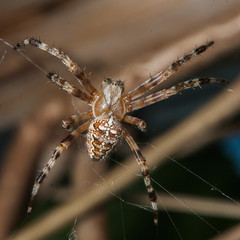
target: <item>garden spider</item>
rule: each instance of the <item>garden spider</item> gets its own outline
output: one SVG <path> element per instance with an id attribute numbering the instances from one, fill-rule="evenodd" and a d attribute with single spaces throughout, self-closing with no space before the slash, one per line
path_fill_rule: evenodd
<path id="1" fill-rule="evenodd" d="M 70 133 L 56 148 L 48 162 L 36 179 L 32 190 L 31 197 L 28 207 L 28 214 L 32 209 L 32 202 L 35 198 L 41 184 L 52 168 L 63 150 L 67 149 L 71 142 L 81 134 L 87 131 L 87 148 L 90 158 L 99 161 L 105 159 L 122 136 L 123 136 L 133 152 L 140 168 L 149 197 L 154 215 L 154 223 L 158 225 L 158 210 L 156 198 L 156 194 L 151 184 L 147 163 L 140 150 L 133 138 L 122 125 L 121 122 L 125 122 L 133 125 L 137 127 L 142 131 L 146 131 L 146 123 L 142 120 L 127 114 L 133 111 L 139 109 L 167 98 L 185 89 L 191 88 L 214 82 L 222 82 L 226 83 L 228 81 L 217 78 L 199 78 L 190 80 L 176 85 L 170 88 L 145 96 L 150 90 L 167 79 L 177 71 L 181 65 L 204 52 L 209 47 L 215 43 L 212 41 L 208 42 L 183 56 L 173 63 L 164 71 L 160 72 L 146 81 L 130 92 L 124 94 L 124 83 L 120 81 L 113 82 L 111 78 L 107 78 L 102 81 L 102 88 L 100 92 L 93 86 L 80 67 L 69 58 L 65 53 L 38 40 L 33 38 L 28 38 L 18 44 L 13 48 L 17 50 L 26 45 L 31 45 L 41 49 L 58 58 L 80 82 L 83 91 L 68 83 L 66 80 L 54 73 L 48 73 L 47 77 L 65 91 L 71 95 L 85 102 L 92 107 L 90 111 L 78 115 L 74 115 L 62 121 L 63 128 L 69 129 L 76 123 L 84 120 L 85 122 Z"/>

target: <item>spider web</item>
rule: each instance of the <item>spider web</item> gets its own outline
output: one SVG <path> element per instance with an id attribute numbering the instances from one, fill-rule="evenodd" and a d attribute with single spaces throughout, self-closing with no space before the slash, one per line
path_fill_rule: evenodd
<path id="1" fill-rule="evenodd" d="M 151 178 L 156 190 L 159 191 L 159 188 L 165 192 L 183 206 L 189 213 L 193 215 L 200 220 L 217 235 L 221 232 L 215 226 L 214 222 L 212 223 L 193 209 L 182 199 L 177 196 L 165 187 L 163 185 L 160 181 L 153 178 Z M 151 212 L 150 206 L 144 205 L 140 203 L 137 203 L 133 201 L 128 201 L 119 193 L 109 192 L 113 197 L 119 200 L 120 204 L 120 209 L 123 227 L 122 230 L 123 239 L 127 239 L 126 235 L 128 235 L 127 231 L 124 226 L 126 225 L 124 215 L 125 215 L 123 206 L 127 205 L 133 208 L 137 208 L 143 210 L 147 212 Z M 169 156 L 167 156 L 168 160 L 179 167 L 184 171 L 188 173 L 198 180 L 204 184 L 207 189 L 211 188 L 211 191 L 214 190 L 235 204 L 239 205 L 239 203 L 219 189 L 213 186 L 213 185 L 203 178 Z M 180 228 L 179 223 L 176 223 L 174 218 L 168 209 L 161 200 L 161 196 L 158 196 L 158 198 L 162 207 L 177 235 L 177 239 L 187 239 L 186 236 L 182 235 Z M 104 182 L 105 180 L 103 176 L 97 172 L 94 168 L 94 164 L 89 163 L 89 165 L 98 177 Z M 126 165 L 111 158 L 110 161 L 112 161 L 123 167 L 126 171 L 130 171 Z M 89 184 L 93 184 L 101 188 L 101 184 L 96 185 L 96 183 L 89 182 Z M 152 146 L 155 150 L 160 151 L 156 146 Z M 142 180 L 140 174 L 135 175 Z M 161 228 L 161 219 L 160 221 L 160 230 Z M 161 211 L 160 213 L 160 220 L 161 218 Z M 161 173 L 161 170 L 157 171 Z M 135 193 L 131 192 L 133 195 Z M 161 231 L 159 234 L 161 235 Z M 155 239 L 159 239 L 158 237 Z M 113 182 L 114 185 L 114 179 Z"/>
<path id="2" fill-rule="evenodd" d="M 131 202 L 126 200 L 121 195 L 117 193 L 111 192 L 110 194 L 120 201 L 120 208 L 122 223 L 123 239 L 127 239 L 128 232 L 127 232 L 124 221 L 125 221 L 123 205 L 127 205 L 133 207 L 138 208 L 147 212 L 151 212 L 151 208 L 150 210 L 149 207 L 142 204 Z M 239 205 L 239 203 L 232 198 L 227 194 L 226 194 L 218 188 L 217 188 L 206 180 L 185 166 L 166 154 L 163 154 L 170 160 L 192 175 L 205 184 L 207 188 L 211 188 L 219 193 L 229 200 Z M 203 218 L 196 212 L 186 205 L 183 201 L 173 194 L 172 195 L 171 191 L 164 187 L 162 183 L 157 180 L 153 176 L 152 180 L 158 188 L 156 190 L 162 189 L 182 204 L 192 213 L 207 225 L 211 228 L 218 234 L 220 232 L 213 225 Z M 171 217 L 171 215 L 167 209 L 163 204 L 165 211 L 179 238 L 180 239 L 186 239 L 180 232 L 179 228 L 175 222 L 174 218 Z M 76 231 L 75 226 L 77 222 L 77 217 L 74 222 L 73 228 L 71 232 L 68 237 L 68 239 L 73 240 L 77 239 Z M 45 74 L 47 72 L 40 67 L 24 54 L 21 53 L 24 57 Z M 89 164 L 98 177 L 104 182 L 104 178 L 101 174 L 97 173 L 92 164 Z M 0 63 L 3 63 L 7 51 L 5 51 L 1 58 Z M 118 165 L 120 165 L 128 171 L 127 166 L 122 163 L 117 162 Z M 153 146 L 154 150 L 161 150 L 156 147 L 158 146 Z M 96 182 L 88 183 L 91 184 L 96 185 Z M 142 178 L 138 174 L 137 177 Z M 101 187 L 101 184 L 96 186 Z M 116 162 L 113 158 L 112 161 Z M 13 46 L 7 43 L 11 47 Z M 6 42 L 1 39 L 1 41 Z M 161 200 L 159 196 L 160 202 Z M 160 234 L 161 236 L 161 231 Z"/>

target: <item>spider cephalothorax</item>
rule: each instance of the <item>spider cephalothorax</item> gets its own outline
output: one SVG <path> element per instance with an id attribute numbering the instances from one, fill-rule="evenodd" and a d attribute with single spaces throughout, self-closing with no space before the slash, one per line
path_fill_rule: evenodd
<path id="1" fill-rule="evenodd" d="M 96 117 L 103 115 L 113 115 L 118 121 L 122 120 L 125 114 L 126 110 L 125 104 L 122 97 L 124 91 L 124 87 L 123 82 L 120 81 L 114 82 L 109 78 L 107 78 L 102 81 L 102 88 L 100 92 L 96 95 L 93 101 L 92 108 L 93 112 L 93 116 Z"/>
<path id="2" fill-rule="evenodd" d="M 154 223 L 158 224 L 158 211 L 155 190 L 152 188 L 147 163 L 135 141 L 125 128 L 122 126 L 121 122 L 125 122 L 134 125 L 144 132 L 146 129 L 146 123 L 142 120 L 128 115 L 128 113 L 157 102 L 167 98 L 185 89 L 194 87 L 214 82 L 227 82 L 226 80 L 215 78 L 198 78 L 178 84 L 170 88 L 166 89 L 150 94 L 148 94 L 150 90 L 164 81 L 176 72 L 181 65 L 202 53 L 210 46 L 214 43 L 212 40 L 188 53 L 174 62 L 164 71 L 160 72 L 146 81 L 130 92 L 124 95 L 124 85 L 122 81 L 113 82 L 110 78 L 103 79 L 101 92 L 93 86 L 80 67 L 75 63 L 63 52 L 40 41 L 33 38 L 29 38 L 17 44 L 14 48 L 16 50 L 26 45 L 31 45 L 41 49 L 60 59 L 65 66 L 72 72 L 79 81 L 84 89 L 84 91 L 70 84 L 65 80 L 54 73 L 50 73 L 46 76 L 68 93 L 87 103 L 91 107 L 90 111 L 69 117 L 62 122 L 63 127 L 68 129 L 75 124 L 85 119 L 85 122 L 70 133 L 56 148 L 48 162 L 36 179 L 33 188 L 30 202 L 28 208 L 29 213 L 32 209 L 32 203 L 37 193 L 42 182 L 48 174 L 63 150 L 67 149 L 71 142 L 81 134 L 87 131 L 87 148 L 90 157 L 98 161 L 104 159 L 118 142 L 121 137 L 123 136 L 133 152 L 135 156 L 137 163 L 140 167 L 144 182 L 148 192 L 154 214 Z"/>

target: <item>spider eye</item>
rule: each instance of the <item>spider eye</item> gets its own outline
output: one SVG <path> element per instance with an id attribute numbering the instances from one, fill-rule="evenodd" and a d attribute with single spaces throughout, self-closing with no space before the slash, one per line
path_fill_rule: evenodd
<path id="1" fill-rule="evenodd" d="M 112 84 L 112 79 L 108 77 L 104 79 L 103 82 L 107 84 Z"/>
<path id="2" fill-rule="evenodd" d="M 123 86 L 125 84 L 120 80 L 119 80 L 115 82 L 115 85 L 119 86 Z"/>
<path id="3" fill-rule="evenodd" d="M 119 80 L 115 82 L 115 86 L 116 86 L 120 87 L 122 92 L 124 92 L 124 83 L 120 80 Z"/>

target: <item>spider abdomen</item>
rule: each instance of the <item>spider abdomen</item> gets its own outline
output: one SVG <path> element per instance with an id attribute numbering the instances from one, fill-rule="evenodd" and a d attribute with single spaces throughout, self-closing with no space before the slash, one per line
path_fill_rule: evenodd
<path id="1" fill-rule="evenodd" d="M 89 156 L 93 159 L 97 161 L 103 160 L 109 153 L 117 143 L 120 138 L 121 138 L 122 134 L 122 129 L 120 124 L 116 119 L 114 116 L 102 115 L 104 116 L 100 116 L 93 120 L 89 127 L 87 135 L 87 148 Z"/>

